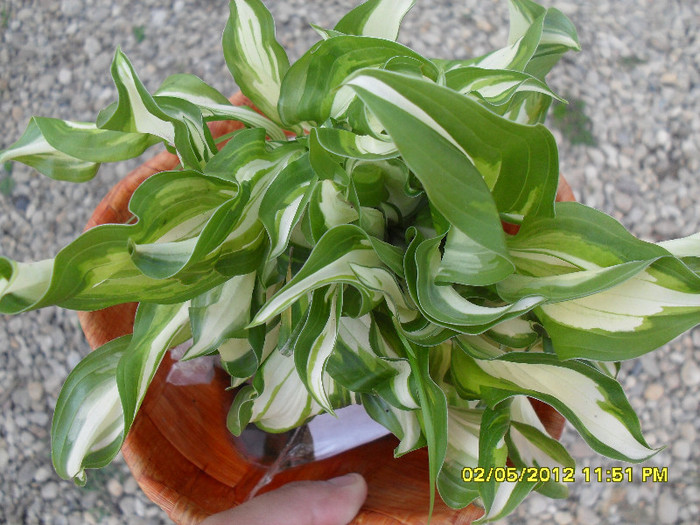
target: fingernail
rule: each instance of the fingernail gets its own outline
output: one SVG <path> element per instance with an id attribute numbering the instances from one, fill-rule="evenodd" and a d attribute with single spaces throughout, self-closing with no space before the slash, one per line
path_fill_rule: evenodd
<path id="1" fill-rule="evenodd" d="M 328 483 L 338 487 L 342 487 L 349 486 L 358 482 L 358 478 L 361 478 L 360 474 L 354 473 L 350 473 L 345 475 L 333 478 L 328 480 Z"/>

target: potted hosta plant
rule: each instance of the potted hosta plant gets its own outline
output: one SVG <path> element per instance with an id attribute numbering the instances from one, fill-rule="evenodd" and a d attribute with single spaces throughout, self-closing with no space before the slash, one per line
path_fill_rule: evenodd
<path id="1" fill-rule="evenodd" d="M 554 94 L 544 77 L 566 51 L 579 49 L 574 25 L 559 11 L 527 0 L 510 0 L 511 26 L 506 47 L 470 60 L 429 59 L 395 41 L 411 0 L 370 0 L 347 13 L 332 30 L 315 27 L 321 38 L 293 65 L 276 39 L 272 18 L 260 0 L 232 0 L 223 39 L 224 58 L 244 96 L 234 103 L 193 75 L 177 74 L 149 94 L 125 54 L 117 50 L 111 69 L 119 99 L 100 113 L 94 124 L 33 117 L 21 139 L 0 154 L 0 162 L 18 160 L 57 180 L 84 182 L 95 176 L 100 164 L 133 158 L 163 142 L 174 159 L 164 172 L 159 163 L 116 189 L 104 205 L 115 223 L 91 227 L 49 261 L 20 262 L 0 257 L 0 313 L 13 314 L 50 305 L 97 313 L 91 319 L 120 325 L 112 340 L 91 323 L 88 336 L 103 343 L 72 371 L 59 397 L 52 426 L 52 459 L 59 475 L 84 484 L 87 469 L 108 465 L 130 435 L 149 427 L 170 428 L 179 440 L 166 449 L 146 440 L 132 458 L 131 468 L 158 483 L 149 495 L 182 522 L 194 521 L 212 508 L 207 497 L 224 505 L 242 501 L 258 479 L 224 454 L 197 458 L 191 472 L 164 465 L 202 500 L 174 498 L 173 488 L 150 474 L 149 462 L 193 446 L 208 455 L 224 424 L 236 435 L 252 422 L 267 432 L 286 432 L 321 414 L 356 403 L 400 440 L 375 447 L 411 472 L 371 510 L 378 523 L 415 523 L 402 509 L 418 485 L 426 494 L 425 514 L 432 512 L 436 487 L 442 501 L 435 512 L 448 521 L 451 510 L 479 504 L 484 522 L 506 516 L 533 490 L 563 498 L 574 460 L 553 436 L 555 425 L 540 416 L 542 402 L 562 414 L 597 453 L 637 463 L 655 454 L 642 437 L 639 422 L 616 378 L 617 363 L 653 350 L 697 324 L 700 317 L 700 236 L 653 244 L 636 239 L 611 217 L 575 202 L 555 202 L 559 180 L 557 147 L 543 123 Z M 183 361 L 219 356 L 217 394 L 185 384 L 188 402 L 167 404 L 167 415 L 152 408 L 170 397 L 161 363 L 173 364 L 167 350 L 186 342 Z M 379 468 L 377 487 L 393 483 L 387 461 L 365 456 L 363 469 Z M 222 464 L 232 492 L 209 489 L 208 480 Z M 333 460 L 305 471 L 311 476 L 358 466 Z M 208 123 L 233 120 L 240 125 L 211 131 Z"/>

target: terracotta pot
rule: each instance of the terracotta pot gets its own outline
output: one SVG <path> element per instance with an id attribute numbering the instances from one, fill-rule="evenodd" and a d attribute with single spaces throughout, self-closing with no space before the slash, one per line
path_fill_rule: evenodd
<path id="1" fill-rule="evenodd" d="M 225 373 L 218 369 L 211 383 L 192 386 L 176 386 L 165 381 L 173 362 L 167 354 L 150 387 L 122 449 L 123 455 L 141 489 L 179 525 L 196 524 L 209 515 L 225 510 L 241 503 L 263 475 L 265 470 L 247 462 L 240 456 L 226 427 L 226 416 L 234 395 L 225 389 L 231 384 Z M 351 472 L 360 472 L 368 482 L 369 496 L 353 524 L 398 525 L 424 524 L 427 520 L 429 493 L 427 452 L 425 448 L 394 460 L 393 449 L 399 444 L 392 435 L 330 458 L 282 471 L 261 492 L 273 489 L 293 480 L 325 479 Z M 85 229 L 104 223 L 122 223 L 130 218 L 127 205 L 131 195 L 141 182 L 154 173 L 174 168 L 178 161 L 174 155 L 163 152 L 128 175 L 109 192 L 95 210 Z M 88 340 L 93 349 L 115 338 L 132 332 L 136 303 L 129 303 L 93 312 L 78 312 L 79 319 Z M 469 524 L 484 511 L 474 506 L 458 511 L 451 510 L 437 496 L 432 524 Z M 550 434 L 559 439 L 564 425 L 564 419 L 549 406 L 533 400 L 536 411 Z M 243 126 L 236 122 L 221 122 L 211 125 L 214 136 L 218 136 Z M 575 200 L 567 183 L 562 179 L 558 200 Z M 231 98 L 233 103 L 251 105 L 240 93 Z"/>

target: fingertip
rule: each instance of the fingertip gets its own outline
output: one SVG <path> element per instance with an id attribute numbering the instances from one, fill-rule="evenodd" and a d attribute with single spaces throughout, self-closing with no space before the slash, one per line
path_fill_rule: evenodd
<path id="1" fill-rule="evenodd" d="M 327 480 L 326 484 L 333 492 L 333 498 L 337 503 L 333 511 L 335 515 L 328 523 L 339 524 L 345 524 L 350 522 L 356 516 L 367 497 L 367 484 L 363 476 L 357 473 L 350 473 L 338 477 Z M 325 523 L 325 520 L 320 520 L 321 523 Z"/>
<path id="2" fill-rule="evenodd" d="M 343 475 L 327 480 L 329 484 L 339 487 L 349 486 L 362 483 L 360 484 L 367 485 L 362 475 L 358 473 L 349 473 L 344 475 Z"/>
<path id="3" fill-rule="evenodd" d="M 208 518 L 202 525 L 229 525 L 243 523 L 250 525 L 345 525 L 351 522 L 362 506 L 367 496 L 367 483 L 361 474 L 351 473 L 323 481 L 303 481 L 293 482 L 280 488 L 261 495 L 235 508 Z"/>

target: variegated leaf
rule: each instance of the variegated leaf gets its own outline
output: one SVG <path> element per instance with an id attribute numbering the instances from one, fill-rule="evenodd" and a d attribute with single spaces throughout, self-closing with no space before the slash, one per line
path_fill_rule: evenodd
<path id="1" fill-rule="evenodd" d="M 116 372 L 116 379 L 124 415 L 125 434 L 129 430 L 145 396 L 148 388 L 166 351 L 189 337 L 189 328 L 188 317 L 189 301 L 181 304 L 163 305 L 140 303 L 134 323 L 134 332 L 130 342 L 120 359 Z"/>
<path id="2" fill-rule="evenodd" d="M 700 233 L 698 233 L 687 237 L 659 243 L 659 245 L 667 250 L 675 256 L 679 258 L 692 270 L 700 276 Z"/>
<path id="3" fill-rule="evenodd" d="M 667 250 L 675 256 L 680 258 L 689 257 L 700 257 L 700 232 L 687 237 L 661 242 L 657 244 Z"/>
<path id="4" fill-rule="evenodd" d="M 447 424 L 447 447 L 444 461 L 437 480 L 437 486 L 440 496 L 447 505 L 454 508 L 463 508 L 479 497 L 478 483 L 470 481 L 466 483 L 461 475 L 464 468 L 474 468 L 478 467 L 479 449 L 479 437 L 482 414 L 483 410 L 470 408 L 449 406 Z"/>
<path id="5" fill-rule="evenodd" d="M 336 25 L 334 29 L 345 34 L 368 36 L 393 40 L 397 39 L 401 22 L 405 15 L 414 4 L 416 0 L 368 0 L 347 13 Z"/>
<path id="6" fill-rule="evenodd" d="M 252 385 L 245 387 L 239 392 L 229 415 L 229 420 L 238 418 L 239 422 L 255 422 L 259 428 L 269 432 L 283 432 L 300 425 L 312 416 L 322 413 L 323 409 L 308 392 L 296 370 L 293 356 L 286 356 L 274 350 L 258 371 Z M 324 375 L 324 387 L 334 409 L 354 403 L 354 396 L 332 381 L 329 376 Z M 233 412 L 241 409 L 250 412 L 249 421 Z"/>
<path id="7" fill-rule="evenodd" d="M 447 87 L 466 95 L 476 95 L 490 106 L 496 107 L 508 104 L 516 93 L 531 92 L 544 94 L 556 100 L 564 101 L 559 97 L 542 81 L 526 73 L 512 70 L 486 69 L 479 67 L 463 67 L 453 69 L 447 72 L 445 78 Z"/>
<path id="8" fill-rule="evenodd" d="M 536 313 L 552 339 L 555 351 L 562 358 L 582 357 L 590 359 L 615 361 L 631 358 L 657 348 L 698 323 L 700 277 L 662 247 L 636 239 L 611 217 L 576 203 L 558 203 L 556 217 L 552 219 L 543 218 L 526 221 L 517 236 L 509 240 L 510 254 L 519 271 L 498 284 L 499 294 L 508 300 L 531 295 L 542 295 L 555 302 L 543 305 Z"/>
<path id="9" fill-rule="evenodd" d="M 540 337 L 537 331 L 533 328 L 534 322 L 525 316 L 507 320 L 500 323 L 486 332 L 485 336 L 497 343 L 510 348 L 525 349 L 531 348 Z"/>
<path id="10" fill-rule="evenodd" d="M 250 320 L 250 301 L 252 297 L 256 274 L 254 272 L 233 277 L 225 283 L 208 291 L 192 300 L 189 314 L 193 339 L 193 344 L 184 354 L 183 359 L 189 359 L 210 353 L 218 348 L 225 340 L 235 336 L 243 330 Z"/>
<path id="11" fill-rule="evenodd" d="M 400 323 L 408 323 L 416 319 L 419 314 L 415 306 L 405 294 L 391 272 L 383 268 L 372 268 L 350 263 L 351 268 L 361 283 L 368 288 L 382 294 L 386 301 L 388 308 Z"/>
<path id="12" fill-rule="evenodd" d="M 371 162 L 364 162 L 357 160 L 346 162 L 346 168 L 351 175 L 351 184 L 350 193 L 352 198 L 357 197 L 355 204 L 360 208 L 365 207 L 380 207 L 389 199 L 390 194 L 385 184 L 387 173 L 383 166 L 379 166 Z"/>
<path id="13" fill-rule="evenodd" d="M 361 394 L 362 404 L 369 415 L 376 421 L 392 432 L 400 441 L 394 452 L 394 456 L 398 457 L 426 445 L 425 437 L 422 432 L 421 426 L 417 416 L 417 411 L 413 410 L 405 410 L 399 409 L 385 402 L 381 397 L 368 394 Z"/>
<path id="14" fill-rule="evenodd" d="M 338 116 L 345 112 L 353 97 L 352 91 L 347 89 L 339 89 L 349 76 L 355 71 L 366 68 L 378 68 L 383 66 L 387 60 L 398 55 L 414 58 L 425 65 L 427 71 L 433 78 L 437 78 L 437 71 L 429 61 L 403 45 L 381 38 L 349 36 L 339 36 L 318 43 L 313 47 L 290 68 L 283 81 L 279 104 L 279 110 L 283 123 L 291 125 L 307 122 L 313 125 L 320 125 L 332 114 Z M 324 71 L 324 75 L 317 75 L 315 71 Z"/>
<path id="15" fill-rule="evenodd" d="M 437 324 L 465 333 L 478 334 L 502 321 L 521 316 L 544 302 L 544 297 L 532 295 L 511 303 L 499 306 L 484 306 L 461 296 L 454 287 L 435 284 L 440 262 L 439 249 L 441 236 L 421 242 L 415 250 L 415 262 L 408 260 L 409 251 L 407 254 L 407 265 L 411 264 L 416 269 L 406 270 L 407 280 L 415 273 L 415 292 L 417 296 L 417 304 L 423 314 Z"/>
<path id="16" fill-rule="evenodd" d="M 525 35 L 531 25 L 537 23 L 541 17 L 545 17 L 541 34 L 536 51 L 528 63 L 525 71 L 540 79 L 544 79 L 544 77 L 564 53 L 570 50 L 579 51 L 580 47 L 577 34 L 574 26 L 568 18 L 556 8 L 545 8 L 530 0 L 509 0 L 509 8 L 511 24 L 508 41 L 512 44 Z"/>
<path id="17" fill-rule="evenodd" d="M 700 277 L 677 260 L 662 259 L 649 268 L 626 281 L 602 292 L 574 300 L 545 305 L 538 309 L 537 315 L 552 339 L 555 351 L 563 358 L 581 357 L 606 361 L 617 361 L 639 356 L 657 348 L 700 323 Z"/>
<path id="18" fill-rule="evenodd" d="M 255 330 L 248 331 L 248 338 L 232 338 L 225 341 L 219 346 L 218 351 L 221 358 L 222 366 L 232 377 L 232 387 L 238 386 L 255 374 L 261 364 L 275 349 L 278 343 L 278 338 L 281 324 L 277 323 L 268 330 L 266 325 L 261 327 L 262 341 L 255 341 Z"/>
<path id="19" fill-rule="evenodd" d="M 78 485 L 84 485 L 86 481 L 85 468 L 99 468 L 109 464 L 117 454 L 124 440 L 124 418 L 117 385 L 116 376 L 118 363 L 130 343 L 131 334 L 113 340 L 85 356 L 77 366 L 71 371 L 62 388 L 56 403 L 51 429 L 51 448 L 52 460 L 57 473 L 64 479 L 73 479 Z"/>
<path id="20" fill-rule="evenodd" d="M 442 258 L 435 276 L 435 283 L 443 285 L 455 284 L 474 285 L 488 285 L 501 281 L 513 272 L 513 266 L 506 261 L 496 253 L 479 244 L 457 228 L 450 228 L 445 244 Z"/>
<path id="21" fill-rule="evenodd" d="M 112 62 L 111 71 L 118 93 L 118 102 L 104 109 L 98 116 L 97 125 L 101 129 L 125 132 L 147 133 L 161 138 L 167 143 L 174 145 L 182 165 L 188 168 L 200 169 L 217 150 L 208 129 L 204 124 L 202 114 L 197 106 L 181 98 L 160 96 L 155 98 L 148 92 L 136 73 L 132 65 L 124 53 L 118 49 Z"/>
<path id="22" fill-rule="evenodd" d="M 236 120 L 255 128 L 263 128 L 271 139 L 282 141 L 286 140 L 286 135 L 280 127 L 268 118 L 252 109 L 245 106 L 234 106 L 219 92 L 194 75 L 186 74 L 177 74 L 169 77 L 165 80 L 154 94 L 157 96 L 179 98 L 197 106 L 206 120 Z"/>
<path id="23" fill-rule="evenodd" d="M 495 405 L 505 398 L 515 395 L 528 395 L 550 404 L 568 420 L 594 450 L 609 457 L 634 462 L 643 461 L 658 452 L 649 447 L 642 436 L 639 422 L 618 382 L 588 365 L 574 361 L 561 361 L 552 355 L 539 353 L 510 353 L 492 360 L 475 360 L 465 353 L 453 352 L 454 378 L 457 386 L 464 396 L 482 398 L 490 405 Z"/>
<path id="24" fill-rule="evenodd" d="M 230 0 L 230 15 L 223 36 L 223 47 L 225 60 L 237 84 L 245 95 L 266 115 L 276 122 L 280 122 L 277 108 L 282 80 L 289 67 L 289 61 L 283 47 L 276 41 L 274 22 L 270 13 L 260 0 Z"/>
<path id="25" fill-rule="evenodd" d="M 227 279 L 208 264 L 194 265 L 177 278 L 158 279 L 144 275 L 134 263 L 129 250 L 130 244 L 143 244 L 182 238 L 192 234 L 209 218 L 213 210 L 236 194 L 236 186 L 224 181 L 203 176 L 194 172 L 163 172 L 150 177 L 136 190 L 130 202 L 130 209 L 139 220 L 135 224 L 121 225 L 110 224 L 99 226 L 87 231 L 58 253 L 52 263 L 46 261 L 40 264 L 42 272 L 34 283 L 25 282 L 28 266 L 0 258 L 1 284 L 0 307 L 8 314 L 54 304 L 77 309 L 96 309 L 131 301 L 146 301 L 183 302 L 223 282 Z M 50 280 L 47 273 L 51 269 Z"/>
<path id="26" fill-rule="evenodd" d="M 447 72 L 460 67 L 474 66 L 486 69 L 497 69 L 519 71 L 524 71 L 535 53 L 542 37 L 545 17 L 544 12 L 530 21 L 518 28 L 518 33 L 512 31 L 507 46 L 480 57 L 466 60 L 433 60 Z"/>
<path id="27" fill-rule="evenodd" d="M 508 449 L 504 438 L 510 425 L 510 399 L 492 407 L 486 407 L 482 414 L 479 438 L 479 454 L 478 465 L 486 472 L 492 472 L 497 468 L 505 467 L 508 454 Z M 486 480 L 478 485 L 480 497 L 486 511 L 485 515 L 480 521 L 485 519 L 493 514 L 498 514 L 503 503 L 495 501 L 498 490 L 503 483 L 496 481 L 495 477 L 487 475 Z M 522 489 L 518 492 L 523 497 L 531 491 L 535 483 L 524 480 L 516 484 Z"/>
<path id="28" fill-rule="evenodd" d="M 535 483 L 526 481 L 510 482 L 506 481 L 498 484 L 488 512 L 479 519 L 473 522 L 475 525 L 501 519 L 511 513 L 524 499 L 532 490 Z"/>
<path id="29" fill-rule="evenodd" d="M 565 468 L 575 468 L 575 462 L 562 444 L 548 434 L 534 410 L 529 400 L 524 396 L 514 396 L 510 407 L 511 425 L 507 438 L 509 450 L 509 457 L 517 467 L 545 467 L 551 470 L 557 469 L 560 473 Z M 561 498 L 568 496 L 567 486 L 552 479 L 540 485 L 536 490 L 550 497 Z"/>
<path id="30" fill-rule="evenodd" d="M 30 309 L 39 301 L 49 287 L 54 270 L 54 259 L 48 259 L 25 263 L 17 262 L 4 257 L 0 257 L 0 312 L 4 314 L 16 313 Z"/>
<path id="31" fill-rule="evenodd" d="M 332 181 L 326 179 L 319 182 L 311 193 L 307 214 L 312 242 L 316 243 L 327 231 L 336 226 L 353 223 L 359 219 L 358 211 L 346 197 L 342 187 Z"/>
<path id="32" fill-rule="evenodd" d="M 467 334 L 459 334 L 453 339 L 454 343 L 470 356 L 476 359 L 490 359 L 501 356 L 510 350 L 510 349 L 498 343 L 493 339 L 484 334 L 475 335 Z M 510 322 L 506 321 L 503 324 Z"/>
<path id="33" fill-rule="evenodd" d="M 401 410 L 414 410 L 418 408 L 417 396 L 410 377 L 410 366 L 406 359 L 401 357 L 391 350 L 387 352 L 388 345 L 382 344 L 379 350 L 376 339 L 374 344 L 370 343 L 370 338 L 382 338 L 382 333 L 373 327 L 369 315 L 358 318 L 341 317 L 336 346 L 328 361 L 327 371 L 337 382 L 352 391 L 377 395 L 384 401 Z"/>
<path id="34" fill-rule="evenodd" d="M 430 372 L 430 358 L 428 349 L 419 347 L 415 349 L 399 331 L 398 335 L 401 341 L 413 374 L 416 378 L 416 383 L 420 408 L 417 412 L 428 450 L 428 460 L 430 501 L 429 514 L 433 512 L 435 496 L 435 489 L 438 477 L 446 457 L 448 425 L 448 410 L 447 401 L 444 393 L 431 377 Z"/>
<path id="35" fill-rule="evenodd" d="M 409 167 L 414 171 L 435 208 L 452 224 L 479 244 L 506 258 L 502 229 L 496 211 L 514 218 L 532 215 L 551 216 L 558 177 L 557 152 L 553 137 L 543 126 L 522 126 L 505 120 L 491 112 L 475 101 L 429 81 L 384 71 L 369 70 L 354 76 L 347 82 L 385 126 Z M 516 140 L 505 140 L 506 136 L 517 136 Z M 521 160 L 525 158 L 530 159 L 526 165 Z"/>
<path id="36" fill-rule="evenodd" d="M 317 132 L 319 128 L 313 127 L 310 132 L 308 141 L 309 153 L 309 161 L 317 177 L 321 180 L 330 180 L 347 187 L 349 181 L 348 175 L 342 165 L 342 160 L 331 153 L 319 143 Z"/>
<path id="37" fill-rule="evenodd" d="M 342 291 L 335 285 L 314 290 L 306 320 L 294 343 L 294 360 L 298 374 L 303 383 L 316 402 L 327 412 L 334 413 L 325 387 L 326 367 L 329 358 L 335 347 L 342 308 Z"/>
<path id="38" fill-rule="evenodd" d="M 262 256 L 267 248 L 267 240 L 263 226 L 259 219 L 258 211 L 269 185 L 301 152 L 298 145 L 288 144 L 269 149 L 262 130 L 246 130 L 237 134 L 208 164 L 205 176 L 226 179 L 232 178 L 242 184 L 242 189 L 213 213 L 202 230 L 183 239 L 166 240 L 161 238 L 154 243 L 146 244 L 132 243 L 131 248 L 134 260 L 146 275 L 161 278 L 172 277 L 194 266 L 209 261 L 214 264 L 217 271 L 229 277 L 251 272 L 260 266 Z"/>
<path id="39" fill-rule="evenodd" d="M 211 261 L 213 253 L 217 256 L 222 250 L 224 241 L 241 217 L 249 200 L 249 188 L 245 185 L 241 190 L 235 193 L 232 198 L 224 202 L 214 210 L 208 210 L 173 228 L 154 242 L 140 243 L 130 240 L 129 250 L 134 263 L 144 275 L 157 279 L 172 278 L 207 258 Z"/>
<path id="40" fill-rule="evenodd" d="M 547 113 L 552 103 L 552 99 L 550 96 L 535 92 L 521 92 L 514 95 L 506 110 L 503 114 L 504 118 L 520 124 L 531 125 L 544 124 L 546 119 Z"/>
<path id="41" fill-rule="evenodd" d="M 341 282 L 348 282 L 356 284 L 357 280 L 350 264 L 357 264 L 372 267 L 381 265 L 380 259 L 375 250 L 372 242 L 361 229 L 355 226 L 349 225 L 341 225 L 330 230 L 320 239 L 301 270 L 257 312 L 251 324 L 253 326 L 266 322 L 279 314 L 306 293 L 326 285 Z"/>
<path id="42" fill-rule="evenodd" d="M 317 128 L 316 131 L 319 142 L 325 149 L 334 154 L 343 157 L 366 160 L 376 160 L 394 158 L 399 155 L 398 151 L 392 142 L 382 141 L 368 135 L 359 135 L 346 130 L 331 128 Z"/>
<path id="43" fill-rule="evenodd" d="M 266 229 L 270 240 L 270 252 L 268 256 L 270 260 L 279 257 L 287 248 L 294 228 L 298 223 L 306 209 L 309 200 L 316 184 L 317 178 L 310 164 L 308 155 L 306 154 L 287 165 L 275 178 L 270 184 L 261 201 L 259 210 L 260 218 Z"/>
<path id="44" fill-rule="evenodd" d="M 345 34 L 339 31 L 326 29 L 321 27 L 316 24 L 311 23 L 310 26 L 318 33 L 321 38 L 325 40 L 331 38 L 344 35 Z"/>
<path id="45" fill-rule="evenodd" d="M 168 115 L 161 109 L 147 90 L 137 75 L 130 61 L 121 50 L 117 48 L 111 67 L 111 73 L 118 92 L 118 102 L 102 111 L 98 117 L 97 126 L 102 129 L 129 132 L 147 133 L 161 138 L 171 144 L 175 144 L 175 127 Z"/>
<path id="46" fill-rule="evenodd" d="M 21 138 L 7 149 L 0 151 L 0 164 L 13 160 L 26 164 L 52 179 L 73 182 L 84 182 L 93 178 L 99 167 L 100 163 L 120 161 L 136 157 L 158 141 L 156 137 L 143 133 L 130 133 L 99 129 L 94 124 L 39 117 L 33 117 Z"/>

